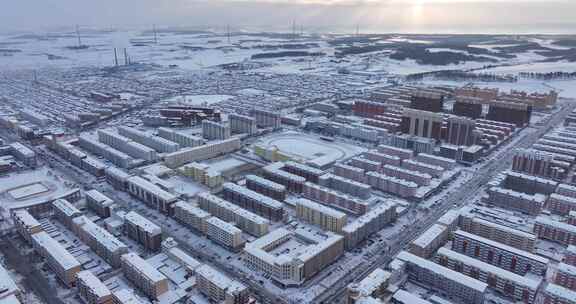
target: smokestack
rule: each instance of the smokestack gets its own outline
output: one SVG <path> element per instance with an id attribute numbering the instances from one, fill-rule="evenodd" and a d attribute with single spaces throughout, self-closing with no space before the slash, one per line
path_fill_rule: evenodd
<path id="1" fill-rule="evenodd" d="M 124 53 L 125 65 L 128 65 L 128 59 L 127 50 L 128 49 L 124 48 Z"/>
<path id="2" fill-rule="evenodd" d="M 118 49 L 114 48 L 114 58 L 115 66 L 118 66 L 118 63 L 117 50 Z"/>
<path id="3" fill-rule="evenodd" d="M 154 23 L 153 27 L 154 43 L 156 44 L 158 43 L 157 36 L 156 26 Z"/>
<path id="4" fill-rule="evenodd" d="M 76 30 L 78 42 L 78 47 L 80 48 L 82 46 L 80 34 L 79 30 L 79 26 L 77 25 L 76 25 Z"/>

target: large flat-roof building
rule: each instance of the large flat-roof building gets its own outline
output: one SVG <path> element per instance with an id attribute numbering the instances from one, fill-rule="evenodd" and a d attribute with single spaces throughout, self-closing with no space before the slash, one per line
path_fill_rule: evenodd
<path id="1" fill-rule="evenodd" d="M 244 251 L 246 255 L 246 261 L 257 269 L 271 275 L 272 279 L 283 286 L 298 286 L 328 265 L 340 257 L 343 253 L 344 246 L 343 237 L 329 232 L 311 236 L 301 231 L 290 231 L 283 228 L 279 228 L 252 242 L 246 244 Z M 283 249 L 292 249 L 286 251 Z"/>

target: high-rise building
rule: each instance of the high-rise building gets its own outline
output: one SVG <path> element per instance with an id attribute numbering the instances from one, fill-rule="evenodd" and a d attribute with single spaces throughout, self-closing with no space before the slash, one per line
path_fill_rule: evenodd
<path id="1" fill-rule="evenodd" d="M 486 118 L 490 120 L 498 121 L 502 122 L 513 123 L 519 127 L 529 124 L 532 112 L 532 106 L 524 104 L 518 103 L 498 101 L 493 101 L 495 102 L 490 103 L 489 110 Z"/>
<path id="2" fill-rule="evenodd" d="M 479 137 L 479 133 L 475 129 L 475 122 L 473 119 L 455 116 L 451 116 L 447 119 L 446 140 L 449 144 L 460 146 L 470 146 L 476 144 L 476 141 Z"/>
<path id="3" fill-rule="evenodd" d="M 419 90 L 412 93 L 411 97 L 410 108 L 420 110 L 439 113 L 443 111 L 444 96 L 440 93 L 432 91 L 424 90 Z"/>
<path id="4" fill-rule="evenodd" d="M 244 133 L 250 135 L 257 133 L 256 118 L 251 117 L 237 114 L 229 114 L 228 117 L 230 125 L 231 133 L 234 134 Z"/>
<path id="5" fill-rule="evenodd" d="M 441 139 L 441 130 L 443 119 L 442 114 L 433 112 L 415 109 L 411 109 L 405 108 L 403 114 L 401 128 L 403 133 L 411 135 L 439 140 Z"/>
<path id="6" fill-rule="evenodd" d="M 211 140 L 224 140 L 229 138 L 231 134 L 230 125 L 226 124 L 208 120 L 204 120 L 202 123 L 202 135 L 204 139 Z"/>
<path id="7" fill-rule="evenodd" d="M 251 115 L 256 119 L 256 123 L 258 127 L 265 128 L 270 128 L 277 129 L 281 127 L 281 115 L 282 114 L 264 110 L 255 109 L 251 110 Z"/>
<path id="8" fill-rule="evenodd" d="M 468 117 L 473 119 L 477 119 L 481 117 L 483 109 L 483 100 L 479 98 L 473 97 L 458 97 L 454 104 L 452 112 L 456 115 L 461 116 Z"/>

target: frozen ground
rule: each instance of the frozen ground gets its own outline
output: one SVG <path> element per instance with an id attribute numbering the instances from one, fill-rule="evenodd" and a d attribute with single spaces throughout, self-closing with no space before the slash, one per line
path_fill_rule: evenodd
<path id="1" fill-rule="evenodd" d="M 302 133 L 291 131 L 272 135 L 261 140 L 260 143 L 267 147 L 276 147 L 283 152 L 294 156 L 299 159 L 308 160 L 314 159 L 320 157 L 326 156 L 330 158 L 334 161 L 346 159 L 366 151 L 364 148 L 342 143 L 334 143 L 322 141 L 318 137 Z"/>

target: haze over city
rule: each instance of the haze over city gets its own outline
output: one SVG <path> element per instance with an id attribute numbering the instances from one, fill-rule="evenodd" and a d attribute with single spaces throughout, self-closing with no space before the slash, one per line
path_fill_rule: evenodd
<path id="1" fill-rule="evenodd" d="M 7 1 L 0 12 L 0 30 L 18 30 L 43 29 L 80 24 L 87 26 L 114 27 L 147 25 L 154 23 L 169 26 L 193 26 L 207 28 L 221 28 L 227 24 L 239 29 L 286 30 L 294 20 L 313 31 L 353 31 L 358 23 L 364 31 L 374 32 L 449 33 L 572 33 L 576 27 L 572 12 L 576 11 L 576 2 L 569 0 L 289 0 L 132 0 L 114 1 L 110 0 L 92 1 L 58 0 L 46 1 L 25 0 L 21 1 Z"/>

